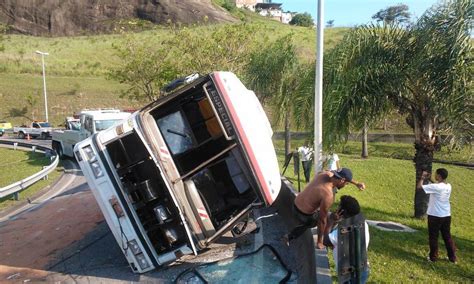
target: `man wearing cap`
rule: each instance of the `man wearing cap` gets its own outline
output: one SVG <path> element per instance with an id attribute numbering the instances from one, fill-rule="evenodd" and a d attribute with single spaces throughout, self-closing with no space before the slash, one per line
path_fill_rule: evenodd
<path id="1" fill-rule="evenodd" d="M 327 225 L 327 218 L 329 209 L 334 201 L 334 196 L 333 189 L 337 190 L 343 188 L 347 183 L 351 183 L 357 186 L 361 190 L 365 190 L 365 184 L 352 179 L 352 173 L 350 169 L 346 168 L 341 168 L 340 170 L 334 171 L 326 171 L 319 174 L 307 185 L 303 191 L 296 196 L 294 204 L 294 214 L 299 224 L 288 234 L 283 237 L 288 242 L 300 236 L 306 229 L 318 226 L 318 235 L 317 248 L 324 248 L 323 241 L 324 235 L 328 234 L 330 228 Z"/>

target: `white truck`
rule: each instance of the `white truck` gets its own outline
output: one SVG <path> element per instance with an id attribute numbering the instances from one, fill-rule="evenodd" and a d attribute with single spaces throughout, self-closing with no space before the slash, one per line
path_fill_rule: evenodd
<path id="1" fill-rule="evenodd" d="M 232 72 L 215 72 L 193 80 L 185 80 L 184 86 L 171 91 L 164 97 L 148 105 L 117 125 L 94 135 L 76 145 L 74 151 L 80 166 L 114 236 L 134 272 L 142 273 L 170 263 L 186 254 L 197 254 L 237 224 L 254 208 L 271 205 L 277 197 L 283 185 L 280 175 L 278 162 L 271 138 L 273 133 L 266 115 L 254 93 L 246 88 Z"/>
<path id="2" fill-rule="evenodd" d="M 89 137 L 93 134 L 108 128 L 116 123 L 121 121 L 131 115 L 130 113 L 121 111 L 116 109 L 101 109 L 97 110 L 84 110 L 79 113 L 79 120 L 71 118 L 66 119 L 66 130 L 55 130 L 52 134 L 52 147 L 62 159 L 65 156 L 74 157 L 74 153 L 73 150 L 75 145 L 79 142 Z"/>
<path id="3" fill-rule="evenodd" d="M 40 137 L 42 139 L 46 139 L 50 137 L 51 137 L 52 128 L 50 124 L 47 122 L 41 122 L 33 121 L 30 126 L 26 126 L 14 127 L 13 129 L 13 133 L 17 134 L 18 138 L 23 139 L 29 136 L 29 137 L 34 138 Z"/>

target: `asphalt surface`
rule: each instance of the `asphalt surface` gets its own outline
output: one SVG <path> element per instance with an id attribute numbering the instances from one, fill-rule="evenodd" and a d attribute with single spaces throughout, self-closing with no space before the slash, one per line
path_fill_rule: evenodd
<path id="1" fill-rule="evenodd" d="M 66 160 L 64 164 L 65 174 L 51 188 L 48 192 L 22 207 L 10 212 L 0 212 L 0 282 L 6 281 L 23 282 L 35 281 L 60 282 L 77 282 L 81 283 L 92 282 L 113 283 L 128 282 L 151 282 L 172 283 L 180 273 L 194 266 L 229 258 L 254 251 L 264 244 L 268 244 L 275 248 L 286 267 L 293 272 L 290 282 L 313 283 L 316 277 L 313 236 L 309 230 L 301 239 L 287 245 L 280 239 L 292 223 L 288 204 L 292 204 L 289 190 L 281 196 L 275 207 L 255 210 L 247 232 L 242 236 L 234 239 L 230 233 L 225 235 L 198 256 L 184 256 L 178 261 L 167 267 L 160 268 L 146 274 L 134 274 L 128 264 L 104 219 L 102 214 L 82 174 L 74 161 Z M 320 259 L 318 263 L 321 268 L 318 283 L 330 283 L 326 253 L 319 251 Z M 51 140 L 31 140 L 30 143 L 38 143 L 44 146 L 50 146 Z"/>

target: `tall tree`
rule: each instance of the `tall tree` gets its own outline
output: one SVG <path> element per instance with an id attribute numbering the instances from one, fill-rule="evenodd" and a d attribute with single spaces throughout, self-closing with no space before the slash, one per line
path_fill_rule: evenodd
<path id="1" fill-rule="evenodd" d="M 157 44 L 144 41 L 140 41 L 132 35 L 127 35 L 124 44 L 115 47 L 117 56 L 121 61 L 117 67 L 113 68 L 110 72 L 110 77 L 115 80 L 126 85 L 127 87 L 120 96 L 129 98 L 130 100 L 145 101 L 152 101 L 160 96 L 160 89 L 168 82 L 176 78 L 179 74 L 179 70 L 175 63 L 175 58 L 170 50 L 170 47 L 164 40 Z"/>
<path id="2" fill-rule="evenodd" d="M 355 32 L 345 38 L 346 45 L 340 44 L 335 48 L 326 56 L 325 69 L 325 87 L 324 108 L 325 125 L 324 138 L 332 144 L 337 144 L 346 139 L 350 130 L 361 130 L 362 148 L 361 157 L 368 158 L 367 141 L 367 135 L 368 129 L 378 120 L 376 119 L 384 114 L 389 110 L 390 106 L 383 90 L 379 88 L 378 80 L 383 80 L 378 65 L 373 65 L 371 56 L 354 58 L 354 60 L 348 61 L 348 58 L 359 41 L 359 34 Z"/>
<path id="3" fill-rule="evenodd" d="M 334 96 L 337 103 L 326 104 L 325 113 L 330 116 L 325 118 L 326 126 L 330 127 L 332 133 L 348 134 L 351 122 L 361 122 L 365 119 L 382 115 L 380 104 L 387 103 L 401 113 L 407 115 L 407 120 L 412 128 L 415 140 L 415 154 L 414 158 L 416 181 L 420 178 L 423 170 L 431 172 L 434 152 L 440 147 L 439 134 L 448 134 L 455 140 L 463 137 L 472 137 L 473 129 L 468 124 L 472 119 L 472 110 L 465 106 L 473 105 L 472 83 L 473 75 L 473 49 L 470 39 L 470 32 L 474 19 L 474 7 L 473 0 L 453 0 L 432 8 L 426 12 L 414 25 L 404 28 L 397 24 L 380 26 L 376 25 L 362 26 L 350 32 L 336 49 L 334 57 L 338 60 L 334 72 L 335 79 L 327 97 Z M 423 217 L 426 213 L 428 196 L 414 186 L 415 190 L 414 207 L 414 217 Z M 356 76 L 347 81 L 348 76 Z"/>
<path id="4" fill-rule="evenodd" d="M 406 23 L 410 21 L 410 13 L 408 12 L 409 8 L 407 5 L 403 4 L 399 4 L 397 5 L 388 7 L 384 9 L 382 9 L 371 17 L 379 22 L 382 22 L 386 24 L 402 23 Z"/>
<path id="5" fill-rule="evenodd" d="M 259 47 L 259 42 L 266 39 L 259 37 L 258 30 L 262 28 L 257 24 L 245 24 L 228 25 L 224 25 L 202 31 L 195 29 L 184 28 L 176 30 L 175 34 L 168 42 L 169 48 L 175 48 L 175 56 L 179 58 L 179 63 L 182 73 L 187 74 L 195 72 L 206 73 L 217 70 L 222 70 L 231 71 L 240 75 L 244 69 L 250 58 L 252 52 Z"/>
<path id="6" fill-rule="evenodd" d="M 232 71 L 238 74 L 242 71 L 250 57 L 250 53 L 258 46 L 258 29 L 256 25 L 241 24 L 235 25 L 216 26 L 211 29 L 205 27 L 197 28 L 180 27 L 170 30 L 170 36 L 164 39 L 157 44 L 139 40 L 132 34 L 127 36 L 124 44 L 116 47 L 116 53 L 121 62 L 110 72 L 111 78 L 129 86 L 122 94 L 130 99 L 145 101 L 152 101 L 160 96 L 162 87 L 167 83 L 178 77 L 196 73 L 204 74 L 216 70 Z"/>

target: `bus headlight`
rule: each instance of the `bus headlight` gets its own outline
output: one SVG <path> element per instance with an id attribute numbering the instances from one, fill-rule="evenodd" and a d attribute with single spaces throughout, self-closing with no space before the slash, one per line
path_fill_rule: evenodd
<path id="1" fill-rule="evenodd" d="M 104 174 L 103 170 L 100 165 L 95 154 L 93 149 L 92 149 L 91 145 L 88 145 L 82 148 L 85 156 L 85 161 L 86 159 L 89 163 L 91 167 L 93 173 L 96 179 L 97 178 L 102 177 Z"/>
<path id="2" fill-rule="evenodd" d="M 129 240 L 128 245 L 134 255 L 137 255 L 141 253 L 142 252 L 136 240 L 135 239 L 130 241 Z"/>
<path id="3" fill-rule="evenodd" d="M 144 254 L 139 254 L 135 256 L 136 259 L 141 269 L 143 270 L 149 267 L 150 265 L 147 260 Z"/>
<path id="4" fill-rule="evenodd" d="M 93 161 L 95 162 L 90 163 L 90 165 L 94 174 L 95 177 L 98 178 L 103 176 L 104 175 L 103 170 L 102 170 L 98 161 Z"/>
<path id="5" fill-rule="evenodd" d="M 94 161 L 95 159 L 95 155 L 93 150 L 91 146 L 89 145 L 84 147 L 83 146 L 83 151 L 85 155 L 86 160 L 89 161 Z"/>

